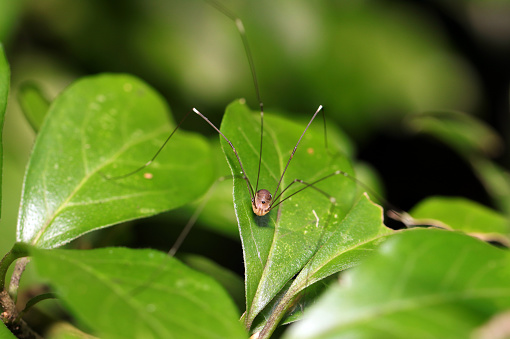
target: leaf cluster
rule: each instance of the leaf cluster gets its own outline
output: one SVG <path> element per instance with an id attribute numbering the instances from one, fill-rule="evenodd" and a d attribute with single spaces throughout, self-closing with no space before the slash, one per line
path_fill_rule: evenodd
<path id="1" fill-rule="evenodd" d="M 151 165 L 143 167 L 177 126 L 163 97 L 145 82 L 132 75 L 106 73 L 78 79 L 52 101 L 35 85 L 22 85 L 18 93 L 20 105 L 37 136 L 25 174 L 15 242 L 0 264 L 0 302 L 3 324 L 0 329 L 3 337 L 29 337 L 35 335 L 26 312 L 16 305 L 19 280 L 30 256 L 39 280 L 51 288 L 25 304 L 29 307 L 43 300 L 57 297 L 73 323 L 57 321 L 43 334 L 53 338 L 234 338 L 282 336 L 288 338 L 394 337 L 398 338 L 461 337 L 490 338 L 494 332 L 503 330 L 510 305 L 510 266 L 507 249 L 510 239 L 510 181 L 508 172 L 489 159 L 502 147 L 498 135 L 479 121 L 460 112 L 429 112 L 408 117 L 406 128 L 435 138 L 460 155 L 479 177 L 499 212 L 461 197 L 430 197 L 399 218 L 410 228 L 396 231 L 386 227 L 382 207 L 373 202 L 380 198 L 359 185 L 377 179 L 362 176 L 362 165 L 353 159 L 352 143 L 335 126 L 328 126 L 330 145 L 325 148 L 323 131 L 316 122 L 304 136 L 278 190 L 280 177 L 305 123 L 284 112 L 265 114 L 261 170 L 258 178 L 260 130 L 260 116 L 239 99 L 228 105 L 220 128 L 236 148 L 246 173 L 242 172 L 237 157 L 223 138 L 212 140 L 178 129 Z M 79 241 L 111 226 L 172 211 L 184 218 L 192 213 L 214 233 L 241 238 L 244 280 L 207 257 L 184 255 L 179 259 L 155 250 L 118 247 L 79 249 Z M 254 216 L 244 175 L 276 196 L 287 187 L 277 207 L 264 217 Z M 0 129 L 1 133 L 9 92 L 9 64 L 0 48 Z M 309 188 L 305 185 L 329 175 L 333 176 Z M 54 304 L 48 310 L 56 318 L 59 312 Z M 167 228 L 179 228 L 172 218 Z M 374 97 L 384 97 L 378 88 Z M 17 261 L 13 274 L 8 270 Z M 229 193 L 233 188 L 233 207 Z"/>

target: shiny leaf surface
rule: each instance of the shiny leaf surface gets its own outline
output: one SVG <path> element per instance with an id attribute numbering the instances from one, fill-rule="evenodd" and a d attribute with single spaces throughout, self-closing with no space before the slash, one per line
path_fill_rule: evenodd
<path id="1" fill-rule="evenodd" d="M 205 192 L 212 181 L 211 161 L 207 142 L 198 136 L 180 132 L 176 133 L 152 165 L 135 174 L 117 179 L 108 179 L 129 173 L 146 163 L 159 148 L 172 129 L 167 117 L 168 108 L 159 95 L 140 80 L 128 75 L 100 75 L 79 80 L 53 102 L 35 144 L 25 178 L 18 229 L 17 240 L 44 248 L 59 246 L 87 232 L 124 221 L 148 216 L 180 206 L 197 198 Z"/>
<path id="2" fill-rule="evenodd" d="M 456 232 L 434 229 L 414 229 L 400 232 L 385 242 L 373 256 L 356 268 L 343 275 L 341 284 L 329 290 L 310 311 L 307 317 L 287 332 L 285 338 L 373 338 L 377 337 L 406 338 L 469 338 L 475 330 L 496 314 L 510 307 L 510 258 L 508 252 L 494 247 L 479 240 Z"/>
<path id="3" fill-rule="evenodd" d="M 95 250 L 82 251 L 74 250 L 34 250 L 33 255 L 35 264 L 40 275 L 54 287 L 64 302 L 73 313 L 98 333 L 101 338 L 241 338 L 246 336 L 238 320 L 239 315 L 231 299 L 217 282 L 211 278 L 189 268 L 174 258 L 169 257 L 163 253 L 151 250 L 134 250 L 123 248 L 106 248 Z"/>

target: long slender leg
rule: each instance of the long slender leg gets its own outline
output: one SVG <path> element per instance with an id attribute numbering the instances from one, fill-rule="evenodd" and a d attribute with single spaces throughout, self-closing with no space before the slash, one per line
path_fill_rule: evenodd
<path id="1" fill-rule="evenodd" d="M 282 174 L 280 178 L 274 193 L 272 197 L 276 196 L 286 171 L 297 149 L 297 148 L 306 132 L 313 121 L 317 115 L 322 109 L 322 105 L 320 105 L 310 120 L 295 146 L 291 154 Z"/>
<path id="2" fill-rule="evenodd" d="M 249 65 L 252 77 L 254 87 L 257 99 L 259 104 L 260 110 L 260 127 L 261 131 L 260 136 L 260 142 L 259 159 L 257 175 L 257 179 L 255 188 L 255 192 L 258 191 L 261 166 L 263 143 L 263 127 L 264 107 L 263 102 L 261 98 L 257 74 L 255 69 L 255 65 L 250 47 L 242 20 L 220 3 L 214 0 L 204 0 L 208 3 L 222 13 L 228 18 L 234 22 L 237 29 L 240 35 Z"/>

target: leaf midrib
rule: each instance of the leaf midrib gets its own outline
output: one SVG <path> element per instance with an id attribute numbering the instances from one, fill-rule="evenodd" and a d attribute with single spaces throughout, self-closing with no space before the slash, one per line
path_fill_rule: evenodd
<path id="1" fill-rule="evenodd" d="M 88 181 L 93 176 L 109 165 L 129 148 L 142 143 L 153 138 L 168 127 L 164 126 L 153 132 L 145 135 L 141 138 L 137 139 L 137 141 L 128 144 L 124 144 L 120 149 L 93 171 L 89 172 L 84 168 L 85 174 L 82 179 L 70 193 L 66 199 L 62 202 L 52 215 L 47 218 L 45 223 L 41 229 L 34 238 L 31 244 L 35 246 L 42 236 L 47 230 L 59 214 L 69 206 L 69 203 L 72 199 L 82 188 Z M 46 184 L 46 176 L 43 176 L 43 190 L 44 192 L 48 191 Z M 45 194 L 45 204 L 47 207 L 47 199 Z M 46 170 L 49 168 L 45 165 Z"/>

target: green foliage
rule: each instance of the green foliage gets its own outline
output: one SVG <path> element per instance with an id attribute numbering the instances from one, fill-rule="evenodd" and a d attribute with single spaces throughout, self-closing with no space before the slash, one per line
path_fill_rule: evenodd
<path id="1" fill-rule="evenodd" d="M 247 336 L 237 320 L 239 315 L 230 298 L 216 281 L 187 267 L 177 260 L 157 251 L 147 250 L 133 250 L 122 248 L 105 248 L 87 251 L 69 250 L 33 250 L 32 255 L 40 275 L 51 283 L 73 313 L 86 324 L 101 338 L 242 338 Z M 200 319 L 199 324 L 193 319 Z"/>
<path id="2" fill-rule="evenodd" d="M 40 276 L 53 286 L 64 304 L 86 330 L 105 338 L 167 337 L 171 336 L 200 337 L 216 336 L 237 338 L 245 336 L 233 300 L 241 308 L 240 279 L 204 258 L 190 256 L 187 262 L 219 280 L 221 285 L 160 252 L 111 248 L 91 251 L 41 250 L 60 246 L 83 234 L 109 225 L 175 208 L 203 196 L 212 181 L 214 173 L 224 173 L 223 166 L 213 165 L 208 145 L 201 138 L 179 131 L 151 166 L 127 176 L 148 161 L 147 154 L 155 153 L 173 127 L 167 121 L 165 104 L 151 88 L 133 76 L 104 74 L 79 80 L 53 101 L 42 124 L 27 171 L 21 208 L 18 241 L 36 246 L 31 253 Z M 372 322 L 379 332 L 378 322 L 401 317 L 409 324 L 395 330 L 408 333 L 413 325 L 420 334 L 418 311 L 437 312 L 451 321 L 450 327 L 437 327 L 437 333 L 471 333 L 505 306 L 498 306 L 481 317 L 478 305 L 469 305 L 470 313 L 457 304 L 468 293 L 456 280 L 475 279 L 465 272 L 479 272 L 484 263 L 503 253 L 470 238 L 447 232 L 418 230 L 395 233 L 383 224 L 382 209 L 361 192 L 350 161 L 343 149 L 350 144 L 333 129 L 333 141 L 325 148 L 321 122 L 314 122 L 303 137 L 277 191 L 277 184 L 295 145 L 305 125 L 267 113 L 264 118 L 263 158 L 258 187 L 269 189 L 280 203 L 265 216 L 259 217 L 252 212 L 250 191 L 243 177 L 238 159 L 229 144 L 220 136 L 221 144 L 234 178 L 234 206 L 244 251 L 246 311 L 242 317 L 245 328 L 263 338 L 270 337 L 279 324 L 299 320 L 306 308 L 315 301 L 340 272 L 364 262 L 375 252 L 380 254 L 341 279 L 353 282 L 355 291 L 342 292 L 341 312 L 347 314 L 345 321 L 334 321 L 316 329 L 306 321 L 296 331 L 322 337 L 321 329 L 332 328 L 333 337 L 351 331 L 370 336 L 371 328 L 357 328 L 358 317 Z M 411 212 L 415 222 L 434 219 L 434 223 L 495 240 L 508 239 L 508 220 L 493 211 L 465 200 L 436 198 L 423 203 Z M 227 107 L 220 129 L 235 147 L 251 184 L 256 186 L 259 154 L 260 114 L 252 111 L 240 100 Z M 423 305 L 415 301 L 416 293 L 437 289 L 425 276 L 436 282 L 449 270 L 456 273 L 433 305 Z M 333 292 L 328 292 L 315 308 L 340 316 L 336 308 L 329 309 Z M 474 259 L 452 255 L 461 252 L 481 254 Z M 486 289 L 501 288 L 502 280 L 494 280 L 493 285 L 480 285 Z M 326 176 L 312 188 L 292 180 L 299 179 L 310 184 Z M 411 305 L 395 311 L 395 302 Z M 193 326 L 193 319 L 201 319 L 202 327 Z M 12 263 L 12 258 L 2 265 L 2 272 Z M 390 294 L 390 286 L 400 286 L 400 290 Z M 366 311 L 367 301 L 377 311 Z M 397 238 L 386 243 L 378 249 L 387 238 Z M 319 315 L 325 323 L 331 318 Z M 122 326 L 126 319 L 136 319 Z"/>
<path id="3" fill-rule="evenodd" d="M 496 155 L 501 151 L 502 145 L 501 139 L 492 128 L 473 117 L 462 112 L 448 111 L 434 111 L 425 113 L 413 115 L 407 118 L 407 122 L 410 127 L 416 131 L 429 134 L 437 138 L 447 145 L 455 149 L 459 154 L 468 157 L 474 154 Z"/>
<path id="4" fill-rule="evenodd" d="M 48 111 L 50 103 L 44 95 L 41 90 L 36 84 L 32 83 L 24 83 L 20 88 L 18 94 L 20 105 L 25 115 L 27 120 L 31 125 L 34 131 L 38 132 L 41 127 L 45 117 Z"/>
<path id="5" fill-rule="evenodd" d="M 431 136 L 460 155 L 479 177 L 498 211 L 460 197 L 431 197 L 410 210 L 409 225 L 435 225 L 448 230 L 424 229 L 393 231 L 385 226 L 381 209 L 365 186 L 383 192 L 376 173 L 368 165 L 355 163 L 356 145 L 330 121 L 337 121 L 355 135 L 367 136 L 376 128 L 398 129 L 397 116 L 435 106 L 472 109 L 476 104 L 476 83 L 469 77 L 470 71 L 444 43 L 436 26 L 410 7 L 388 6 L 374 3 L 240 2 L 234 11 L 244 18 L 265 106 L 261 177 L 257 178 L 260 154 L 260 114 L 237 99 L 223 112 L 224 103 L 250 93 L 250 76 L 234 24 L 201 1 L 126 3 L 121 7 L 104 2 L 83 2 L 70 6 L 67 1 L 28 2 L 26 18 L 47 41 L 59 41 L 53 60 L 44 55 L 48 48 L 25 54 L 23 46 L 13 45 L 15 81 L 9 82 L 9 65 L 0 49 L 0 132 L 11 132 L 11 149 L 1 151 L 10 161 L 25 138 L 11 127 L 3 131 L 2 125 L 10 85 L 37 137 L 25 174 L 17 231 L 17 242 L 0 263 L 0 303 L 3 322 L 0 337 L 13 337 L 9 330 L 27 329 L 36 322 L 16 320 L 19 311 L 14 307 L 23 261 L 19 261 L 8 289 L 9 269 L 16 259 L 30 255 L 39 280 L 56 292 L 67 314 L 43 334 L 49 338 L 87 338 L 89 334 L 105 338 L 243 338 L 258 332 L 259 338 L 270 338 L 279 325 L 297 322 L 283 336 L 288 338 L 387 337 L 480 337 L 510 305 L 508 251 L 485 244 L 480 239 L 509 244 L 510 214 L 510 173 L 490 158 L 502 151 L 502 138 L 484 123 L 464 113 L 443 111 L 415 114 L 407 120 L 406 128 Z M 125 238 L 143 238 L 153 230 L 150 216 L 172 210 L 161 215 L 165 229 L 181 231 L 179 220 L 193 215 L 206 230 L 191 251 L 215 245 L 212 257 L 177 253 L 184 263 L 159 251 L 113 247 L 89 250 L 62 250 L 55 247 L 103 247 L 116 232 Z M 253 189 L 268 189 L 279 203 L 264 217 L 255 216 L 251 207 L 251 194 L 233 150 L 223 138 L 211 140 L 178 129 L 153 163 L 143 168 L 175 128 L 164 98 L 147 84 L 152 84 L 166 96 L 179 117 L 195 105 L 214 122 L 223 114 L 221 131 L 234 144 Z M 245 280 L 212 258 L 228 249 L 212 233 L 242 240 Z M 319 115 L 303 137 L 279 187 L 278 183 L 293 149 L 313 113 L 315 102 L 325 104 L 329 147 L 325 147 L 322 119 Z M 0 38 L 11 35 L 20 2 L 6 1 L 0 14 Z M 91 70 L 124 71 L 142 76 L 107 73 L 77 78 Z M 196 115 L 186 121 L 195 128 L 210 127 Z M 389 161 L 396 159 L 391 149 L 376 149 Z M 172 239 L 157 234 L 152 238 L 169 245 Z M 3 218 L 1 239 L 5 242 L 8 226 Z M 60 313 L 50 306 L 45 310 L 55 319 Z M 294 179 L 309 183 L 328 177 L 309 188 Z M 268 107 L 291 108 L 271 113 Z M 18 200 L 3 196 L 11 206 Z M 25 166 L 21 160 L 9 168 Z M 130 222 L 143 217 L 137 227 Z M 240 254 L 232 261 L 243 262 Z M 128 221 L 123 227 L 110 227 Z"/>
<path id="6" fill-rule="evenodd" d="M 250 192 L 242 175 L 238 160 L 230 146 L 219 137 L 234 178 L 234 206 L 244 250 L 246 311 L 242 318 L 246 329 L 267 339 L 281 322 L 295 321 L 334 279 L 335 274 L 369 260 L 364 265 L 341 279 L 353 282 L 356 292 L 343 292 L 342 310 L 347 320 L 323 325 L 322 329 L 333 328 L 333 336 L 344 334 L 344 325 L 356 332 L 357 316 L 376 323 L 390 317 L 401 317 L 421 332 L 417 311 L 438 312 L 452 322 L 450 326 L 436 329 L 437 333 L 470 333 L 506 305 L 503 301 L 482 317 L 470 303 L 471 314 L 455 303 L 465 299 L 467 291 L 457 280 L 474 280 L 467 272 L 480 272 L 485 262 L 505 261 L 495 258 L 507 253 L 451 232 L 418 230 L 400 232 L 398 236 L 383 224 L 382 210 L 359 191 L 350 160 L 343 151 L 347 143 L 335 133 L 334 142 L 325 147 L 320 122 L 314 122 L 301 141 L 276 194 L 285 190 L 278 205 L 264 217 L 257 217 L 252 213 Z M 128 75 L 100 75 L 79 80 L 52 103 L 38 136 L 27 172 L 21 209 L 18 240 L 42 248 L 57 247 L 87 232 L 119 222 L 175 208 L 203 195 L 212 181 L 214 171 L 208 145 L 201 139 L 179 131 L 152 165 L 124 178 L 147 161 L 147 153 L 154 153 L 172 129 L 166 118 L 167 108 L 157 94 L 140 80 Z M 106 338 L 166 337 L 170 336 L 201 337 L 216 336 L 237 338 L 245 336 L 233 300 L 218 283 L 160 252 L 111 248 L 91 251 L 34 249 L 31 254 L 40 276 L 55 288 L 65 305 L 87 330 Z M 419 206 L 411 213 L 415 219 L 433 218 L 439 223 L 471 233 L 508 237 L 507 220 L 492 211 L 458 199 L 437 199 Z M 267 188 L 273 193 L 295 145 L 304 128 L 303 124 L 266 113 L 265 117 L 262 169 L 258 188 Z M 239 100 L 227 107 L 220 129 L 235 146 L 250 182 L 256 186 L 259 154 L 260 116 Z M 192 256 L 189 263 L 218 279 L 234 297 L 239 295 L 239 280 L 207 260 Z M 437 283 L 447 270 L 455 272 L 433 305 L 423 305 L 414 301 L 417 293 L 438 289 Z M 334 175 L 298 193 L 305 185 L 298 182 L 285 189 L 295 178 L 310 183 L 334 173 L 349 173 Z M 326 293 L 322 312 L 339 312 L 326 302 L 334 292 Z M 455 258 L 455 253 L 478 253 L 476 260 L 468 257 Z M 412 306 L 393 312 L 395 300 Z M 492 279 L 493 284 L 479 288 L 499 288 L 503 280 Z M 389 293 L 390 286 L 401 286 L 395 293 Z M 321 337 L 320 331 L 312 329 L 312 337 Z M 365 311 L 367 302 L 378 311 Z M 362 328 L 360 333 L 370 335 L 371 328 Z M 191 319 L 199 319 L 203 325 L 196 327 Z M 410 332 L 407 325 L 396 330 Z M 397 238 L 386 243 L 379 249 L 386 238 Z M 320 316 L 325 323 L 330 317 Z"/>
<path id="7" fill-rule="evenodd" d="M 241 277 L 219 265 L 213 261 L 205 257 L 191 254 L 184 255 L 180 255 L 180 257 L 187 266 L 206 274 L 214 279 L 221 284 L 233 299 L 240 312 L 243 312 L 245 307 L 244 296 L 244 282 Z"/>
<path id="8" fill-rule="evenodd" d="M 148 160 L 146 155 L 156 151 L 172 128 L 166 116 L 168 109 L 160 97 L 152 89 L 136 78 L 125 75 L 100 75 L 78 81 L 54 101 L 37 139 L 26 173 L 18 231 L 17 240 L 44 248 L 52 248 L 62 245 L 87 232 L 124 221 L 156 214 L 182 205 L 195 199 L 204 193 L 213 179 L 208 145 L 198 136 L 179 133 L 151 167 L 126 178 L 110 179 L 128 173 L 141 166 Z"/>
<path id="9" fill-rule="evenodd" d="M 510 268 L 508 251 L 495 248 L 476 239 L 455 232 L 419 229 L 401 232 L 384 243 L 375 254 L 359 266 L 343 276 L 341 284 L 329 290 L 310 312 L 309 316 L 288 332 L 286 338 L 369 338 L 380 337 L 403 338 L 468 338 L 494 315 L 510 308 Z"/>
<path id="10" fill-rule="evenodd" d="M 509 220 L 501 214 L 484 206 L 463 198 L 453 197 L 429 197 L 414 207 L 410 212 L 414 219 L 418 219 L 418 223 L 430 224 L 455 230 L 459 230 L 483 238 L 481 239 L 497 241 L 509 246 L 510 226 Z"/>
<path id="11" fill-rule="evenodd" d="M 389 6 L 376 2 L 343 3 L 300 0 L 277 2 L 266 0 L 251 2 L 230 0 L 221 2 L 244 20 L 256 63 L 259 82 L 267 107 L 291 107 L 294 112 L 307 113 L 311 106 L 321 103 L 327 105 L 329 116 L 350 132 L 367 136 L 380 125 L 393 126 L 401 115 L 433 107 L 454 107 L 460 110 L 471 109 L 476 103 L 476 84 L 473 80 L 471 68 L 457 55 L 443 35 L 442 29 L 422 11 L 414 9 L 408 3 Z M 67 0 L 54 0 L 43 5 L 33 0 L 28 11 L 52 38 L 64 45 L 70 64 L 83 63 L 95 69 L 130 72 L 161 86 L 162 92 L 171 92 L 183 97 L 173 99 L 186 101 L 172 104 L 173 109 L 184 110 L 200 103 L 201 109 L 220 118 L 226 103 L 238 97 L 254 98 L 251 77 L 234 25 L 203 1 L 178 0 L 174 1 L 149 0 L 124 3 L 121 10 L 104 2 L 84 2 L 69 7 Z"/>
<path id="12" fill-rule="evenodd" d="M 328 212 L 338 213 L 338 219 L 343 217 L 354 199 L 355 183 L 344 178 L 327 185 L 336 192 L 343 193 L 338 202 L 338 210 L 331 211 L 334 207 L 327 197 L 309 188 L 307 194 L 299 194 L 281 204 L 278 209 L 263 217 L 255 218 L 251 206 L 251 197 L 235 156 L 229 146 L 224 143 L 223 147 L 235 178 L 234 187 L 234 204 L 239 223 L 245 258 L 246 272 L 246 289 L 248 313 L 246 323 L 250 325 L 255 317 L 293 275 L 297 273 L 314 252 L 322 233 L 322 229 L 328 222 Z M 273 195 L 287 160 L 302 130 L 301 126 L 266 115 L 266 131 L 264 140 L 263 159 L 259 188 L 267 188 Z M 256 186 L 258 163 L 258 145 L 260 137 L 260 122 L 254 117 L 246 106 L 239 103 L 235 103 L 228 107 L 220 129 L 228 136 L 240 155 L 247 175 L 251 179 L 252 185 Z M 331 164 L 320 137 L 307 134 L 299 151 L 295 156 L 282 184 L 281 189 L 285 188 L 294 178 L 311 182 L 339 169 L 353 173 L 346 157 L 341 157 Z M 317 219 L 324 224 L 317 228 Z M 314 165 L 303 167 L 304 162 Z M 305 151 L 312 147 L 313 152 Z M 266 262 L 272 263 L 266 268 Z"/>
<path id="13" fill-rule="evenodd" d="M 370 215 L 370 204 L 354 203 L 357 190 L 356 183 L 342 175 L 333 176 L 316 185 L 323 193 L 311 188 L 286 200 L 264 217 L 256 217 L 252 210 L 250 193 L 242 176 L 238 161 L 228 144 L 223 139 L 223 146 L 234 177 L 234 203 L 243 245 L 246 269 L 246 286 L 247 312 L 244 318 L 246 325 L 250 327 L 255 318 L 291 279 L 295 274 L 300 273 L 282 301 L 285 306 L 278 311 L 281 318 L 297 294 L 308 285 L 355 264 L 364 256 L 364 250 L 358 250 L 358 246 L 366 245 L 368 250 L 372 245 L 366 244 L 390 232 L 382 224 L 382 211 L 376 207 Z M 296 178 L 311 183 L 338 170 L 353 173 L 348 159 L 338 150 L 325 150 L 323 136 L 309 131 L 303 138 L 282 181 L 279 193 Z M 303 126 L 266 114 L 262 169 L 258 189 L 267 188 L 276 198 L 276 186 L 295 144 L 303 130 Z M 258 139 L 260 135 L 260 120 L 243 103 L 235 102 L 227 108 L 221 127 L 222 131 L 236 147 L 251 184 L 256 185 L 258 164 Z M 297 183 L 284 193 L 282 200 L 305 186 Z"/>
<path id="14" fill-rule="evenodd" d="M 4 323 L 2 322 L 0 325 L 0 337 L 3 339 L 16 339 L 16 335 L 15 337 L 12 332 L 8 329 Z"/>
<path id="15" fill-rule="evenodd" d="M 510 171 L 509 171 L 500 165 L 484 157 L 476 157 L 472 159 L 471 164 L 478 175 L 487 191 L 491 196 L 498 208 L 505 213 L 508 218 L 510 218 Z"/>
<path id="16" fill-rule="evenodd" d="M 9 40 L 12 31 L 16 24 L 23 5 L 27 1 L 8 0 L 0 2 L 0 42 L 4 43 Z"/>
<path id="17" fill-rule="evenodd" d="M 476 118 L 461 112 L 447 111 L 438 111 L 436 112 L 429 112 L 408 117 L 407 126 L 414 132 L 427 134 L 432 136 L 451 148 L 469 163 L 479 178 L 496 205 L 510 217 L 510 172 L 489 159 L 502 154 L 503 142 L 500 136 L 490 127 Z"/>
<path id="18" fill-rule="evenodd" d="M 225 160 L 223 151 L 216 137 L 211 142 L 211 153 L 210 155 L 214 162 L 216 176 L 218 179 L 213 184 L 207 194 L 203 196 L 200 200 L 184 207 L 186 218 L 190 218 L 199 208 L 203 207 L 197 221 L 202 226 L 214 232 L 228 237 L 237 240 L 239 239 L 239 234 L 237 228 L 237 222 L 232 201 L 232 181 L 229 167 Z"/>
<path id="19" fill-rule="evenodd" d="M 0 42 L 0 149 L 3 149 L 3 140 L 2 136 L 5 114 L 7 105 L 7 101 L 9 89 L 10 79 L 10 71 L 9 67 L 2 44 Z M 2 186 L 3 152 L 2 150 L 0 158 L 0 189 Z M 2 201 L 2 195 L 0 191 L 0 201 Z M 1 208 L 1 202 L 0 205 Z"/>

